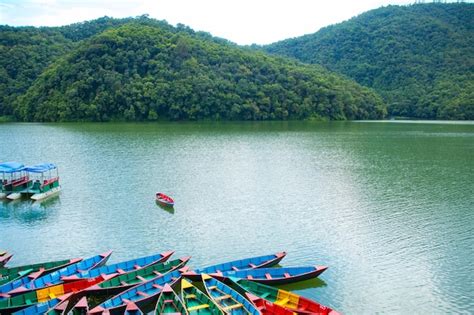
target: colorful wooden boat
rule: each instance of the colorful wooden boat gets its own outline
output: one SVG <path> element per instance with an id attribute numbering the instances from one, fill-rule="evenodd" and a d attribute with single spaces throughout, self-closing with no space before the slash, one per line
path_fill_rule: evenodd
<path id="1" fill-rule="evenodd" d="M 296 313 L 295 312 L 273 303 L 247 292 L 245 294 L 248 300 L 260 311 L 262 315 L 293 315 Z"/>
<path id="2" fill-rule="evenodd" d="M 265 267 L 269 267 L 277 264 L 286 256 L 286 252 L 280 252 L 278 253 L 269 255 L 259 256 L 242 259 L 231 261 L 193 270 L 186 274 L 186 278 L 187 277 L 193 280 L 200 280 L 200 274 L 203 273 L 209 274 L 218 273 L 248 269 L 256 269 Z"/>
<path id="3" fill-rule="evenodd" d="M 156 201 L 163 206 L 172 207 L 174 206 L 174 200 L 170 197 L 162 193 L 158 192 L 155 197 L 156 197 Z"/>
<path id="4" fill-rule="evenodd" d="M 291 292 L 243 279 L 231 278 L 229 279 L 241 288 L 241 289 L 259 297 L 297 313 L 302 314 L 323 314 L 338 315 L 339 313 L 326 306 L 320 304 L 316 302 L 304 297 Z"/>
<path id="5" fill-rule="evenodd" d="M 98 276 L 102 274 L 111 274 L 115 273 L 124 274 L 131 271 L 140 269 L 158 263 L 165 261 L 175 252 L 171 251 L 161 253 L 143 257 L 121 262 L 100 267 L 99 267 L 71 275 L 66 277 L 64 276 L 60 278 L 60 281 L 67 281 L 76 280 L 82 278 L 93 278 Z"/>
<path id="6" fill-rule="evenodd" d="M 23 172 L 24 165 L 20 163 L 16 162 L 6 162 L 0 164 L 0 173 L 1 177 L 0 188 L 0 198 L 8 198 L 12 200 L 17 199 L 21 196 L 20 191 L 27 188 L 31 186 L 31 181 L 27 176 L 26 172 Z"/>
<path id="7" fill-rule="evenodd" d="M 116 274 L 111 275 L 101 275 L 95 278 L 83 279 L 62 284 L 50 286 L 45 288 L 32 291 L 12 297 L 0 300 L 0 314 L 9 314 L 20 309 L 25 308 L 33 304 L 45 302 L 68 293 L 80 291 L 115 276 Z"/>
<path id="8" fill-rule="evenodd" d="M 129 308 L 131 311 L 137 307 L 141 309 L 152 306 L 150 310 L 152 310 L 163 287 L 167 283 L 171 285 L 180 279 L 183 272 L 184 272 L 188 269 L 185 267 L 179 270 L 176 270 L 155 278 L 142 284 L 135 286 L 111 298 L 90 310 L 88 314 L 102 314 L 106 313 L 113 314 L 122 314 Z"/>
<path id="9" fill-rule="evenodd" d="M 1 254 L 0 252 L 0 267 L 3 267 L 13 256 L 13 255 L 6 252 L 2 252 Z"/>
<path id="10" fill-rule="evenodd" d="M 206 295 L 188 281 L 182 277 L 181 282 L 181 297 L 187 311 L 191 315 L 197 314 L 208 315 L 220 315 L 224 314 L 217 304 L 216 304 Z"/>
<path id="11" fill-rule="evenodd" d="M 287 284 L 310 279 L 317 277 L 328 268 L 325 266 L 311 266 L 309 267 L 294 267 L 272 268 L 251 269 L 235 271 L 218 272 L 211 274 L 212 276 L 222 280 L 227 277 L 231 277 L 247 279 L 257 282 L 272 285 Z"/>
<path id="12" fill-rule="evenodd" d="M 68 299 L 57 305 L 52 310 L 48 311 L 48 315 L 75 314 L 85 314 L 89 312 L 90 306 L 89 299 L 96 305 L 106 300 L 110 297 L 119 294 L 127 289 L 150 280 L 159 276 L 183 267 L 189 261 L 190 257 L 183 258 L 156 264 L 123 274 L 117 276 L 75 294 Z"/>
<path id="13" fill-rule="evenodd" d="M 27 175 L 32 181 L 32 185 L 21 191 L 21 194 L 29 195 L 32 200 L 41 200 L 56 194 L 60 192 L 61 188 L 59 181 L 59 177 L 58 170 L 57 166 L 51 163 L 44 163 L 38 164 L 32 166 L 28 166 L 23 169 L 27 174 Z"/>
<path id="14" fill-rule="evenodd" d="M 98 293 L 104 295 L 115 295 L 139 284 L 141 284 L 172 271 L 183 268 L 187 263 L 191 257 L 185 257 L 183 258 L 174 260 L 163 263 L 159 263 L 120 275 L 88 289 L 88 293 Z"/>
<path id="15" fill-rule="evenodd" d="M 108 252 L 84 260 L 68 266 L 48 274 L 39 277 L 33 280 L 27 276 L 0 286 L 0 293 L 7 293 L 11 295 L 24 293 L 30 290 L 42 288 L 48 285 L 56 284 L 61 281 L 61 278 L 85 271 L 101 266 L 106 263 L 112 252 Z"/>
<path id="16" fill-rule="evenodd" d="M 31 306 L 23 309 L 12 314 L 17 315 L 33 315 L 44 314 L 48 312 L 51 308 L 60 303 L 64 300 L 69 298 L 72 293 L 69 293 L 57 298 L 52 299 L 46 302 L 38 303 Z"/>
<path id="17" fill-rule="evenodd" d="M 25 276 L 35 279 L 42 275 L 55 271 L 81 261 L 81 258 L 76 258 L 74 259 L 63 260 L 40 263 L 4 268 L 0 268 L 0 285 L 16 280 Z"/>
<path id="18" fill-rule="evenodd" d="M 260 312 L 256 309 L 254 305 L 237 292 L 228 286 L 206 274 L 201 274 L 202 281 L 206 290 L 207 294 L 220 308 L 224 313 L 229 314 L 260 314 Z"/>
<path id="19" fill-rule="evenodd" d="M 189 314 L 180 298 L 178 297 L 172 288 L 169 284 L 165 284 L 158 298 L 155 309 L 154 314 L 180 314 L 185 315 Z"/>

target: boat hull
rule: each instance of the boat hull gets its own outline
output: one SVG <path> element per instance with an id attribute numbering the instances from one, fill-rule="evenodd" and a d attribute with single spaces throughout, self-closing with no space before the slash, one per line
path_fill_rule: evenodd
<path id="1" fill-rule="evenodd" d="M 222 281 L 229 277 L 241 278 L 268 285 L 277 285 L 288 284 L 316 278 L 328 268 L 326 266 L 318 266 L 314 267 L 290 268 L 273 268 L 253 269 L 220 273 L 215 273 L 211 274 L 213 277 Z M 294 272 L 295 269 L 306 269 L 300 271 Z"/>
<path id="2" fill-rule="evenodd" d="M 21 198 L 21 193 L 12 193 L 8 195 L 7 198 L 7 199 L 12 200 L 16 200 Z"/>
<path id="3" fill-rule="evenodd" d="M 49 197 L 53 196 L 57 194 L 62 190 L 61 186 L 57 186 L 59 187 L 52 188 L 52 189 L 48 191 L 43 193 L 39 193 L 35 194 L 30 197 L 31 199 L 36 201 L 41 200 L 43 200 Z"/>

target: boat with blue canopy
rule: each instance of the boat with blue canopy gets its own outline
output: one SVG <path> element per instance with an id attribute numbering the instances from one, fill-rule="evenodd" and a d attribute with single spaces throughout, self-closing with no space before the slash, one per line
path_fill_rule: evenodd
<path id="1" fill-rule="evenodd" d="M 17 199 L 21 196 L 19 192 L 30 187 L 32 183 L 28 175 L 24 170 L 24 165 L 20 163 L 16 162 L 5 162 L 0 164 L 1 183 L 0 188 L 0 199 L 7 197 L 10 199 Z"/>
<path id="2" fill-rule="evenodd" d="M 61 188 L 59 181 L 59 176 L 58 169 L 56 165 L 51 163 L 42 163 L 31 166 L 28 166 L 23 169 L 26 172 L 28 177 L 31 178 L 32 184 L 26 189 L 20 193 L 30 196 L 31 200 L 41 200 L 56 194 L 60 192 Z"/>

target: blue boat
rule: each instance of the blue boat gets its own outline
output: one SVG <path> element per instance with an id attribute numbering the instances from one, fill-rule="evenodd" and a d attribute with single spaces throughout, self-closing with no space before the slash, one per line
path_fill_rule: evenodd
<path id="1" fill-rule="evenodd" d="M 121 274 L 146 267 L 157 263 L 164 262 L 170 258 L 174 251 L 168 251 L 162 253 L 121 262 L 104 266 L 75 274 L 71 276 L 65 277 L 61 277 L 60 281 L 67 281 L 80 279 L 85 278 L 95 278 L 101 275 L 108 275 L 116 273 Z"/>
<path id="2" fill-rule="evenodd" d="M 201 277 L 202 281 L 204 284 L 208 296 L 212 299 L 214 303 L 218 305 L 221 310 L 227 314 L 261 314 L 254 305 L 236 291 L 231 288 L 223 283 L 217 280 L 206 274 L 202 274 Z"/>
<path id="3" fill-rule="evenodd" d="M 277 264 L 286 256 L 286 252 L 281 252 L 269 255 L 259 256 L 231 261 L 210 266 L 196 269 L 185 274 L 186 277 L 195 280 L 200 280 L 200 274 L 204 273 L 208 274 L 219 273 L 230 271 L 235 271 L 249 269 L 254 269 L 273 266 Z"/>
<path id="4" fill-rule="evenodd" d="M 251 269 L 235 271 L 218 272 L 210 275 L 216 278 L 222 280 L 229 277 L 245 279 L 269 285 L 273 285 L 286 284 L 311 279 L 317 277 L 329 267 L 323 266 L 310 266 L 308 267 L 294 267 L 272 268 Z"/>
<path id="5" fill-rule="evenodd" d="M 46 302 L 38 303 L 29 307 L 23 309 L 19 311 L 13 313 L 13 315 L 33 315 L 44 314 L 46 313 L 52 308 L 63 301 L 68 299 L 72 294 L 73 293 L 69 293 L 62 296 L 61 297 L 52 299 Z"/>
<path id="6" fill-rule="evenodd" d="M 28 276 L 26 276 L 17 280 L 7 283 L 0 287 L 0 293 L 7 293 L 10 295 L 20 294 L 30 290 L 42 288 L 51 284 L 56 284 L 62 281 L 61 277 L 69 276 L 74 274 L 92 269 L 104 265 L 107 261 L 111 254 L 111 252 L 107 252 L 84 260 L 68 266 L 46 275 L 40 277 L 32 281 Z"/>
<path id="7" fill-rule="evenodd" d="M 168 284 L 172 285 L 181 278 L 182 274 L 186 269 L 186 267 L 157 277 L 149 281 L 131 288 L 122 293 L 121 293 L 102 303 L 89 311 L 89 314 L 101 314 L 105 313 L 112 314 L 122 314 L 128 310 L 128 312 L 132 312 L 139 308 L 146 306 L 153 308 L 164 285 Z"/>

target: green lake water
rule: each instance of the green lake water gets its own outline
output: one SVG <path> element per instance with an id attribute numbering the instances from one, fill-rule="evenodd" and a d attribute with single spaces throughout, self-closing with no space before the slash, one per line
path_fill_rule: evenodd
<path id="1" fill-rule="evenodd" d="M 0 162 L 15 160 L 30 164 L 49 161 L 59 165 L 63 191 L 59 196 L 41 203 L 26 201 L 0 202 L 0 247 L 15 253 L 10 265 L 81 256 L 89 256 L 111 249 L 113 262 L 173 249 L 177 256 L 193 255 L 189 266 L 199 266 L 285 250 L 289 253 L 280 265 L 328 265 L 329 269 L 316 280 L 288 287 L 346 314 L 388 313 L 474 313 L 474 123 L 416 122 L 272 122 L 267 123 L 170 123 L 148 124 L 0 124 Z M 154 203 L 155 191 L 169 193 L 176 201 L 174 213 L 162 209 Z"/>

